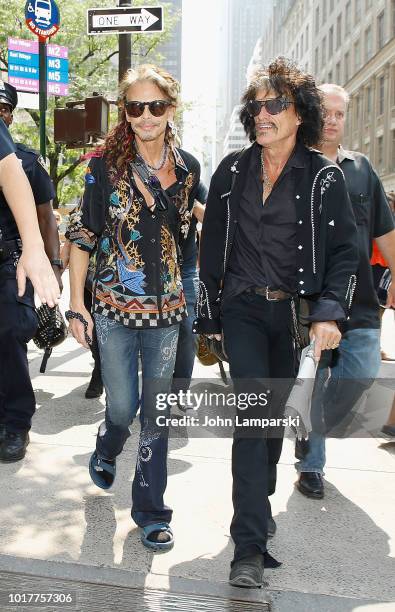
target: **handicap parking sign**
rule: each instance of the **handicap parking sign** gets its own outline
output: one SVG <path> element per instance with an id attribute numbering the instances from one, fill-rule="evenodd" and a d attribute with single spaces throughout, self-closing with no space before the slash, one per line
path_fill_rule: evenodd
<path id="1" fill-rule="evenodd" d="M 40 40 L 44 40 L 49 37 L 53 36 L 59 29 L 60 18 L 58 6 L 54 0 L 27 0 L 25 7 L 25 17 L 26 23 L 30 30 L 39 37 Z"/>

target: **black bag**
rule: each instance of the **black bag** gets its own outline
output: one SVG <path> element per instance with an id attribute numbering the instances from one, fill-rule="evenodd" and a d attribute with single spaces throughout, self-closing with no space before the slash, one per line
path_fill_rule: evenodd
<path id="1" fill-rule="evenodd" d="M 377 291 L 380 306 L 385 307 L 387 301 L 388 289 L 392 281 L 391 272 L 389 268 L 386 268 L 381 277 Z"/>
<path id="2" fill-rule="evenodd" d="M 50 308 L 48 305 L 44 304 L 35 310 L 38 318 L 38 328 L 33 340 L 37 347 L 44 350 L 44 354 L 40 369 L 40 373 L 45 373 L 47 362 L 52 352 L 52 349 L 63 342 L 67 336 L 67 326 L 58 306 Z"/>

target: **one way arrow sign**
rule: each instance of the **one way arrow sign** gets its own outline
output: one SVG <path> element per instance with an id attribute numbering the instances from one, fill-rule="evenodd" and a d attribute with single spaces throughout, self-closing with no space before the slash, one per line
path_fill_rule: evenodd
<path id="1" fill-rule="evenodd" d="M 96 8 L 87 10 L 87 32 L 89 35 L 140 32 L 159 32 L 163 31 L 163 7 L 140 7 L 136 8 L 126 7 L 120 7 L 118 8 Z"/>

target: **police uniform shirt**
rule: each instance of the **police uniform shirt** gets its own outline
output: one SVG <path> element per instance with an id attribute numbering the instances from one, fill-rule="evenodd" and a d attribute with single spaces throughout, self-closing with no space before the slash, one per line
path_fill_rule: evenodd
<path id="1" fill-rule="evenodd" d="M 5 124 L 1 118 L 0 121 L 0 160 L 4 158 L 10 154 L 15 152 L 15 146 L 7 128 Z"/>
<path id="2" fill-rule="evenodd" d="M 15 153 L 20 161 L 29 181 L 33 194 L 36 206 L 46 203 L 55 197 L 55 191 L 52 182 L 41 157 L 38 153 L 22 144 L 15 144 Z M 0 194 L 0 226 L 4 240 L 12 240 L 19 237 L 19 233 L 14 218 L 2 192 Z"/>

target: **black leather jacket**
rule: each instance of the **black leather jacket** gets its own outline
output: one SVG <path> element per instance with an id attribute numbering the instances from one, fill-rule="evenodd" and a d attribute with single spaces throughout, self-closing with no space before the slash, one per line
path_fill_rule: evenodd
<path id="1" fill-rule="evenodd" d="M 358 258 L 357 232 L 354 216 L 341 169 L 318 151 L 306 148 L 308 164 L 298 174 L 299 179 L 295 181 L 294 194 L 297 217 L 297 272 L 298 294 L 309 302 L 309 321 L 344 320 L 348 314 L 355 288 Z M 196 310 L 197 316 L 193 326 L 194 333 L 217 333 L 221 331 L 220 311 L 222 287 L 238 221 L 239 204 L 249 166 L 252 146 L 240 152 L 233 153 L 224 158 L 214 174 L 211 182 L 202 231 L 200 258 L 200 271 L 199 292 Z M 232 174 L 237 176 L 232 187 Z"/>

